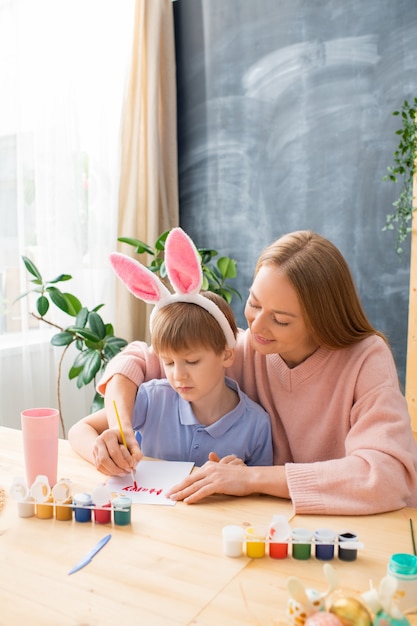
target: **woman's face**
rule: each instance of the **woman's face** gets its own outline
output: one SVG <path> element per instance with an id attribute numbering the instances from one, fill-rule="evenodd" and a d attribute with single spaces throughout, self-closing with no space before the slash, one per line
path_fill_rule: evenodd
<path id="1" fill-rule="evenodd" d="M 264 265 L 259 270 L 250 289 L 250 293 L 245 308 L 245 314 L 251 333 L 252 347 L 263 355 L 279 353 L 289 367 L 294 367 L 303 361 L 315 351 L 318 346 L 312 339 L 305 324 L 296 292 L 289 280 L 281 271 L 279 267 L 272 265 Z"/>

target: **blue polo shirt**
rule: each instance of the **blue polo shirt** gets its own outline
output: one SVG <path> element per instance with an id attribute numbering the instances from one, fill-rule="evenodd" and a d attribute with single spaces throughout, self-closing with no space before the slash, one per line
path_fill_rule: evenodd
<path id="1" fill-rule="evenodd" d="M 212 425 L 206 426 L 198 422 L 192 410 L 190 403 L 182 399 L 178 393 L 173 390 L 166 379 L 153 380 L 140 385 L 136 398 L 133 415 L 133 429 L 139 431 L 142 438 L 141 448 L 144 455 L 164 460 L 181 461 L 191 461 L 200 467 L 207 461 L 209 452 L 216 452 L 220 458 L 233 453 L 248 465 L 258 465 L 269 466 L 273 464 L 272 444 L 270 418 L 263 408 L 242 392 L 235 381 L 226 377 L 226 384 L 237 392 L 239 399 L 238 405 Z"/>

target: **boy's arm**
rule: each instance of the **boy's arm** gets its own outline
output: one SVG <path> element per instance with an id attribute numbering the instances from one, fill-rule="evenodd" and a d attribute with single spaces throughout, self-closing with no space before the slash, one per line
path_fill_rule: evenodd
<path id="1" fill-rule="evenodd" d="M 98 470 L 107 475 L 123 475 L 134 469 L 143 456 L 135 436 L 132 426 L 132 418 L 137 389 L 137 385 L 122 374 L 116 374 L 107 382 L 105 397 L 105 408 L 84 418 L 71 427 L 68 433 L 68 438 L 73 449 L 82 457 L 95 465 Z M 126 440 L 128 450 L 123 446 L 114 406 L 114 401 L 117 407 Z"/>
<path id="2" fill-rule="evenodd" d="M 114 406 L 116 404 L 121 422 L 127 439 L 127 431 L 133 431 L 132 426 L 132 418 L 138 386 L 128 378 L 121 374 L 115 374 L 107 383 L 105 391 L 105 406 L 109 428 L 117 428 L 118 424 Z"/>
<path id="3" fill-rule="evenodd" d="M 91 463 L 95 464 L 94 448 L 97 438 L 103 431 L 109 428 L 105 410 L 103 409 L 82 419 L 73 425 L 69 430 L 68 435 L 68 439 L 72 447 L 78 454 Z"/>

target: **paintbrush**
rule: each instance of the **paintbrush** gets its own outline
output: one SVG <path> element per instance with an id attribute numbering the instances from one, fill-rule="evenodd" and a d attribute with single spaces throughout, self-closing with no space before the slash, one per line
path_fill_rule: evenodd
<path id="1" fill-rule="evenodd" d="M 128 448 L 122 425 L 118 411 L 117 406 L 115 401 L 113 401 L 113 403 L 118 424 L 122 440 L 122 442 L 126 449 L 128 450 Z M 135 477 L 135 473 L 133 469 L 131 471 L 131 475 L 133 483 L 135 489 L 137 489 L 137 485 Z"/>
<path id="2" fill-rule="evenodd" d="M 411 538 L 412 539 L 413 553 L 415 555 L 417 555 L 416 544 L 415 539 L 413 521 L 411 517 L 409 521 L 410 522 Z"/>

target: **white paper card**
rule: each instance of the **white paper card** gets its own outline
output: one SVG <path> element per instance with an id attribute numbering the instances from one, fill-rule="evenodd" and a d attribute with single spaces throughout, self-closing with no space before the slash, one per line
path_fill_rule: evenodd
<path id="1" fill-rule="evenodd" d="M 132 500 L 132 503 L 151 504 L 170 506 L 174 506 L 176 502 L 166 497 L 165 494 L 171 487 L 180 482 L 190 473 L 194 465 L 194 462 L 164 461 L 153 461 L 141 460 L 136 467 L 136 489 L 132 483 L 132 478 L 130 474 L 122 477 L 111 477 L 108 481 L 108 487 L 114 492 L 122 493 L 129 496 Z"/>

